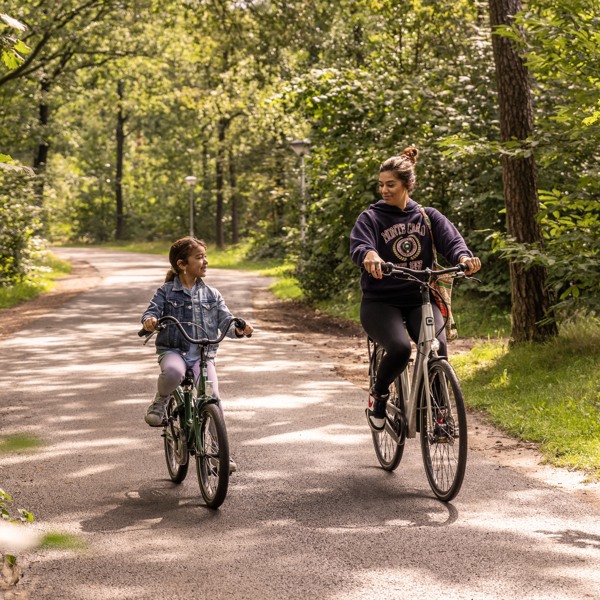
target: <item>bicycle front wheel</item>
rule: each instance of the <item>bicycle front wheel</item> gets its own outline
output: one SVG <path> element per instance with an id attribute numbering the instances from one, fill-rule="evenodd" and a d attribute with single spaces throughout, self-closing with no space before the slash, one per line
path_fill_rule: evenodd
<path id="1" fill-rule="evenodd" d="M 203 405 L 198 416 L 199 434 L 196 445 L 196 463 L 198 480 L 203 498 L 209 508 L 218 508 L 224 501 L 228 490 L 229 480 L 229 450 L 228 439 L 223 416 L 219 407 L 214 402 Z"/>
<path id="2" fill-rule="evenodd" d="M 386 409 L 386 425 L 382 431 L 371 430 L 373 443 L 378 462 L 384 470 L 393 471 L 398 467 L 402 458 L 404 448 L 405 434 L 404 404 L 401 392 L 400 380 L 396 379 L 389 387 L 389 398 Z M 370 388 L 373 386 L 379 366 L 384 354 L 384 348 L 374 343 L 369 373 L 370 377 Z"/>
<path id="3" fill-rule="evenodd" d="M 426 390 L 424 384 L 421 385 L 419 412 L 421 448 L 425 469 L 430 486 L 436 496 L 443 501 L 450 501 L 457 495 L 461 487 L 465 473 L 467 458 L 467 426 L 464 399 L 457 376 L 449 363 L 445 360 L 437 360 L 429 364 L 428 374 L 429 378 L 429 389 Z M 426 409 L 430 402 L 431 410 Z"/>
<path id="4" fill-rule="evenodd" d="M 164 428 L 163 434 L 165 455 L 167 466 L 171 480 L 177 483 L 181 483 L 187 475 L 189 463 L 189 457 L 185 430 L 181 426 L 181 420 L 175 398 L 171 396 L 167 405 L 166 413 L 167 415 L 167 423 Z"/>

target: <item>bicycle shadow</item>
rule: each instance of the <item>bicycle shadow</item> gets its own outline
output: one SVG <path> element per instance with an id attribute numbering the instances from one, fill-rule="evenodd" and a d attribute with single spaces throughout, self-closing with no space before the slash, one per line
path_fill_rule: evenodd
<path id="1" fill-rule="evenodd" d="M 190 487 L 189 492 L 183 487 L 168 480 L 161 480 L 146 483 L 136 490 L 125 492 L 124 497 L 103 499 L 101 504 L 111 504 L 112 508 L 81 522 L 81 527 L 83 532 L 133 531 L 137 529 L 141 530 L 154 529 L 162 526 L 171 527 L 178 521 L 189 523 L 189 508 L 194 510 L 194 523 L 198 524 L 198 516 L 197 509 L 204 509 L 202 518 L 209 522 L 219 518 L 219 512 L 210 509 L 202 503 L 202 499 L 198 491 Z"/>

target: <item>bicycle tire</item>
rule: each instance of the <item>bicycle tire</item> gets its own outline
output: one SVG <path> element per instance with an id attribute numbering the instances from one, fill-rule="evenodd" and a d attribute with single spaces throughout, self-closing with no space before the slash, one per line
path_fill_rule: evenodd
<path id="1" fill-rule="evenodd" d="M 424 382 L 421 383 L 419 409 L 421 449 L 425 469 L 431 489 L 440 500 L 447 502 L 453 499 L 459 492 L 465 475 L 467 459 L 467 422 L 463 395 L 458 378 L 451 365 L 444 359 L 432 361 L 428 367 L 429 385 L 428 393 L 432 401 L 432 420 L 430 421 L 427 409 Z"/>
<path id="2" fill-rule="evenodd" d="M 386 427 L 381 431 L 371 430 L 374 448 L 380 466 L 387 471 L 394 471 L 399 465 L 403 455 L 406 432 L 404 414 L 404 402 L 402 396 L 402 387 L 398 378 L 390 386 L 389 391 L 390 395 L 386 412 Z M 373 349 L 369 371 L 370 381 L 370 387 L 372 387 L 376 377 L 377 372 L 385 351 L 381 346 L 373 342 Z M 400 438 L 400 444 L 395 440 Z"/>
<path id="3" fill-rule="evenodd" d="M 167 423 L 164 428 L 163 432 L 165 456 L 168 470 L 171 480 L 176 483 L 181 483 L 187 475 L 189 463 L 189 454 L 188 450 L 185 430 L 181 427 L 181 421 L 177 409 L 178 407 L 175 399 L 172 395 L 167 405 L 166 413 L 167 415 Z"/>
<path id="4" fill-rule="evenodd" d="M 220 408 L 214 403 L 208 403 L 203 405 L 198 416 L 199 435 L 196 444 L 196 469 L 201 492 L 207 506 L 214 509 L 218 508 L 223 502 L 227 494 L 229 482 L 229 444 L 224 419 Z"/>

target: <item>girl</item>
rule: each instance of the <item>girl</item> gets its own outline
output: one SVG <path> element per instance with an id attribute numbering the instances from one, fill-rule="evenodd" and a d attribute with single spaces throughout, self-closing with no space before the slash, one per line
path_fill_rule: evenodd
<path id="1" fill-rule="evenodd" d="M 171 247 L 169 254 L 170 269 L 167 273 L 165 282 L 156 292 L 141 319 L 144 329 L 150 332 L 155 331 L 159 317 L 170 315 L 178 319 L 190 337 L 196 338 L 201 337 L 216 338 L 221 327 L 232 315 L 219 291 L 208 286 L 201 279 L 205 276 L 208 264 L 205 243 L 193 237 L 185 237 L 176 241 Z M 147 409 L 145 420 L 149 426 L 158 427 L 162 425 L 169 396 L 182 381 L 187 367 L 193 367 L 195 379 L 199 376 L 199 350 L 197 345 L 192 345 L 183 338 L 176 327 L 172 326 L 159 331 L 156 340 L 156 346 L 160 368 L 155 399 Z M 208 379 L 212 382 L 214 395 L 219 399 L 218 382 L 214 361 L 218 346 L 210 346 L 208 352 Z M 241 337 L 253 333 L 253 327 L 247 323 L 244 330 L 235 329 L 228 332 L 228 337 Z"/>

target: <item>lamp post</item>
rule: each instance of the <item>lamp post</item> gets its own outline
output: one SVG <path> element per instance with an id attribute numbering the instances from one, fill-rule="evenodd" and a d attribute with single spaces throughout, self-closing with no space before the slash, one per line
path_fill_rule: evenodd
<path id="1" fill-rule="evenodd" d="M 189 185 L 190 189 L 189 212 L 189 228 L 190 226 L 189 235 L 194 238 L 194 187 L 198 179 L 192 175 L 185 177 L 185 182 Z"/>
<path id="2" fill-rule="evenodd" d="M 304 245 L 306 233 L 306 190 L 305 167 L 305 157 L 309 155 L 310 145 L 310 140 L 306 139 L 302 140 L 298 139 L 290 142 L 292 149 L 301 160 L 301 194 L 300 227 L 301 244 Z"/>

